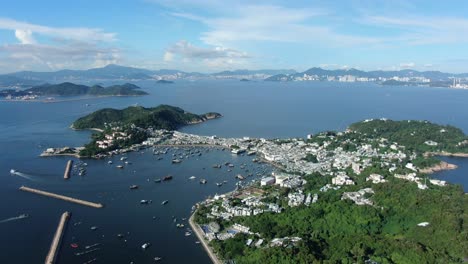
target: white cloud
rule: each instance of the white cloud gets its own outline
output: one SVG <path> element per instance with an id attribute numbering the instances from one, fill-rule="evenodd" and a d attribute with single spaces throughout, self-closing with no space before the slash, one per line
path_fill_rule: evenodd
<path id="1" fill-rule="evenodd" d="M 225 48 L 221 46 L 217 46 L 210 48 L 205 48 L 196 46 L 184 40 L 181 40 L 173 45 L 167 49 L 166 55 L 171 59 L 172 59 L 174 55 L 179 55 L 184 58 L 195 59 L 204 59 L 227 58 L 247 58 L 251 57 L 246 53 L 233 49 Z"/>
<path id="2" fill-rule="evenodd" d="M 237 50 L 220 46 L 211 46 L 203 47 L 197 46 L 185 40 L 181 40 L 167 48 L 163 56 L 164 62 L 173 66 L 179 66 L 180 63 L 185 64 L 189 64 L 195 67 L 194 69 L 199 70 L 202 68 L 211 68 L 213 69 L 226 68 L 230 69 L 237 66 L 247 65 L 249 60 L 252 58 L 248 53 Z"/>
<path id="3" fill-rule="evenodd" d="M 30 36 L 33 33 L 46 36 L 51 37 L 67 40 L 84 41 L 93 42 L 97 42 L 101 41 L 110 42 L 116 40 L 116 33 L 111 33 L 105 32 L 101 29 L 91 28 L 78 27 L 74 28 L 67 28 L 65 27 L 61 28 L 51 27 L 23 22 L 7 18 L 0 18 L 0 29 L 28 32 Z"/>
<path id="4" fill-rule="evenodd" d="M 403 68 L 413 68 L 417 65 L 413 62 L 406 62 L 404 63 L 400 63 L 400 67 Z"/>
<path id="5" fill-rule="evenodd" d="M 57 28 L 17 21 L 12 19 L 4 18 L 0 18 L 0 29 L 9 30 L 13 31 L 19 43 L 10 43 L 0 46 L 0 59 L 4 65 L 10 65 L 1 67 L 0 71 L 5 72 L 10 72 L 23 69 L 30 69 L 43 70 L 45 69 L 54 70 L 66 68 L 81 68 L 98 67 L 121 61 L 121 50 L 107 45 L 117 39 L 115 33 L 107 33 L 100 29 L 86 28 Z M 44 43 L 39 43 L 34 36 L 40 36 Z"/>
<path id="6" fill-rule="evenodd" d="M 367 16 L 362 21 L 370 25 L 387 28 L 392 28 L 396 29 L 400 32 L 396 39 L 398 42 L 413 45 L 444 44 L 451 43 L 468 43 L 468 19 L 464 18 L 448 17 L 420 16 Z"/>
<path id="7" fill-rule="evenodd" d="M 163 60 L 166 62 L 170 62 L 173 61 L 174 58 L 174 54 L 172 52 L 166 51 L 164 54 Z"/>
<path id="8" fill-rule="evenodd" d="M 321 43 L 337 45 L 353 45 L 362 44 L 377 43 L 381 40 L 372 37 L 356 36 L 341 34 L 334 31 L 330 26 L 314 25 L 314 19 L 322 18 L 328 14 L 323 9 L 303 8 L 290 8 L 274 5 L 247 5 L 238 6 L 229 6 L 230 15 L 214 17 L 203 17 L 184 12 L 175 12 L 171 15 L 179 17 L 200 22 L 208 26 L 209 30 L 201 34 L 201 40 L 208 44 L 212 45 L 231 46 L 240 41 L 267 41 L 284 42 Z"/>
<path id="9" fill-rule="evenodd" d="M 17 39 L 22 43 L 20 44 L 35 44 L 36 42 L 33 37 L 32 35 L 32 31 L 30 30 L 24 30 L 18 29 L 16 30 L 15 31 L 15 35 Z"/>

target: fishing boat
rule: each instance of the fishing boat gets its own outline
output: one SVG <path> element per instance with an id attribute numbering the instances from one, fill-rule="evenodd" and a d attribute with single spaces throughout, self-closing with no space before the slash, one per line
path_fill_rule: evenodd
<path id="1" fill-rule="evenodd" d="M 163 181 L 166 181 L 174 179 L 173 178 L 173 176 L 171 175 L 167 175 L 169 176 L 165 176 L 163 179 Z"/>

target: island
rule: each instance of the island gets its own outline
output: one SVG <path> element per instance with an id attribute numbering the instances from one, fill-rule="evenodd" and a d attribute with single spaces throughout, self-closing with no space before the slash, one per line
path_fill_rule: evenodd
<path id="1" fill-rule="evenodd" d="M 136 85 L 127 83 L 122 85 L 114 85 L 106 87 L 98 85 L 88 86 L 66 82 L 59 84 L 46 84 L 37 86 L 24 90 L 19 90 L 19 91 L 11 89 L 0 91 L 0 97 L 4 97 L 8 100 L 32 100 L 40 98 L 42 96 L 138 96 L 147 95 L 147 93 L 143 91 Z"/>
<path id="2" fill-rule="evenodd" d="M 468 206 L 468 197 L 461 187 L 431 177 L 431 168 L 450 169 L 456 168 L 437 159 L 438 155 L 452 155 L 463 156 L 468 154 L 468 137 L 459 129 L 452 126 L 434 124 L 428 121 L 371 119 L 352 124 L 343 132 L 327 131 L 302 138 L 278 139 L 248 138 L 225 138 L 189 134 L 174 130 L 183 125 L 201 122 L 221 115 L 213 113 L 198 116 L 170 106 L 161 106 L 157 108 L 130 108 L 122 110 L 102 110 L 76 121 L 74 128 L 95 128 L 103 131 L 94 135 L 92 145 L 84 146 L 90 150 L 107 140 L 122 140 L 130 145 L 135 135 L 142 142 L 132 146 L 157 148 L 202 146 L 229 149 L 235 155 L 252 155 L 252 162 L 267 162 L 277 168 L 275 172 L 250 184 L 243 183 L 249 175 L 237 175 L 237 188 L 231 192 L 216 195 L 198 203 L 190 221 L 191 227 L 215 263 L 444 263 L 460 263 L 465 259 L 468 251 L 466 221 Z M 119 154 L 121 144 L 112 150 L 106 144 L 102 155 Z M 142 137 L 121 130 L 122 124 L 143 133 Z M 165 113 L 156 116 L 157 109 Z M 136 150 L 128 146 L 125 151 Z"/>

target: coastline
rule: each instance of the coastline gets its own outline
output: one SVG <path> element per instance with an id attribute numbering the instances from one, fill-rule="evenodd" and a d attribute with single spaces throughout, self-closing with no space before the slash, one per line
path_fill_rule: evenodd
<path id="1" fill-rule="evenodd" d="M 194 216 L 198 209 L 196 209 L 192 214 L 189 219 L 189 224 L 196 235 L 198 240 L 200 241 L 208 255 L 214 264 L 222 264 L 221 260 L 220 260 L 207 243 L 203 236 L 202 231 L 198 224 L 193 221 Z"/>
<path id="2" fill-rule="evenodd" d="M 438 156 L 455 157 L 468 157 L 468 153 L 459 153 L 441 152 L 427 152 L 423 155 L 428 156 Z"/>

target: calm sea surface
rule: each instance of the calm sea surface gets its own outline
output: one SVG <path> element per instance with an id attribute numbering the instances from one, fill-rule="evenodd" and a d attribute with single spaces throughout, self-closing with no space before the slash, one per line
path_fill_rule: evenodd
<path id="1" fill-rule="evenodd" d="M 151 95 L 142 97 L 99 98 L 57 103 L 0 102 L 1 119 L 0 124 L 0 221 L 26 213 L 31 216 L 25 219 L 0 222 L 0 263 L 42 263 L 47 253 L 61 213 L 68 210 L 72 213 L 59 257 L 60 263 L 83 263 L 96 258 L 96 263 L 152 263 L 155 256 L 163 257 L 165 263 L 209 263 L 209 259 L 193 235 L 185 237 L 185 228 L 178 229 L 175 223 L 189 224 L 182 218 L 188 218 L 193 204 L 217 193 L 223 193 L 234 189 L 234 175 L 251 173 L 263 175 L 270 173 L 273 168 L 252 163 L 250 157 L 232 155 L 226 151 L 200 149 L 202 156 L 189 156 L 181 164 L 171 165 L 172 154 L 187 155 L 184 149 L 174 149 L 161 156 L 153 156 L 150 149 L 125 155 L 132 164 L 119 171 L 115 166 L 122 163 L 120 156 L 112 157 L 113 164 L 109 165 L 106 160 L 87 160 L 87 174 L 83 177 L 74 175 L 68 182 L 62 179 L 67 157 L 39 158 L 39 154 L 47 147 L 80 146 L 89 140 L 90 132 L 69 130 L 70 124 L 79 117 L 105 107 L 122 108 L 136 104 L 148 107 L 164 104 L 174 105 L 195 113 L 214 111 L 224 114 L 223 118 L 183 128 L 183 132 L 226 137 L 240 137 L 245 136 L 270 138 L 303 137 L 307 134 L 327 130 L 344 130 L 350 123 L 369 118 L 420 119 L 457 126 L 468 133 L 468 112 L 466 106 L 468 91 L 420 87 L 385 87 L 368 84 L 346 84 L 313 82 L 287 83 L 220 81 L 179 81 L 174 84 L 164 85 L 148 82 L 137 83 Z M 20 185 L 42 189 L 105 204 L 104 209 L 94 209 L 18 191 Z M 468 159 L 458 158 L 445 159 L 460 166 L 458 170 L 438 173 L 439 178 L 468 187 Z M 230 173 L 227 168 L 213 169 L 212 164 L 230 162 L 236 165 Z M 157 183 L 153 180 L 169 174 L 175 176 L 171 182 Z M 98 243 L 93 249 L 97 250 L 78 256 L 74 253 L 87 251 L 85 247 Z M 148 205 L 139 205 L 142 199 L 154 201 Z M 201 178 L 208 179 L 208 184 L 202 185 L 197 182 Z M 142 250 L 141 245 L 148 242 L 152 245 L 146 250 Z M 9 175 L 12 168 L 19 171 L 21 175 Z M 133 183 L 141 187 L 137 190 L 128 190 Z M 214 183 L 228 181 L 219 188 Z M 76 249 L 70 247 L 71 242 L 80 246 Z M 198 177 L 193 182 L 188 179 L 192 175 Z M 168 205 L 161 205 L 162 200 L 169 200 Z M 90 226 L 96 226 L 97 230 L 91 230 Z M 239 167 L 246 163 L 245 170 Z"/>

